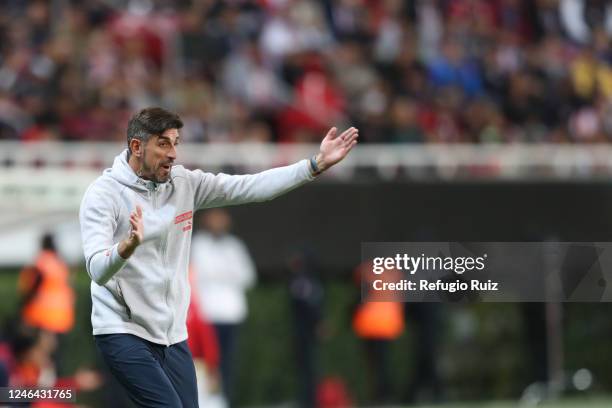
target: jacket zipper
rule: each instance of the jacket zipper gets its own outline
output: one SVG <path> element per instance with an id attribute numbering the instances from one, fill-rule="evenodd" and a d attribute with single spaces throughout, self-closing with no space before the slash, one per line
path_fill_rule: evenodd
<path id="1" fill-rule="evenodd" d="M 171 307 L 170 306 L 169 296 L 170 292 L 170 288 L 172 280 L 172 277 L 167 274 L 166 285 L 166 303 L 170 312 L 170 323 L 167 329 L 166 333 L 168 346 L 170 345 L 170 333 L 174 315 Z M 167 260 L 166 255 L 168 242 L 167 241 L 167 235 L 168 231 L 164 231 L 166 232 L 162 236 L 162 252 L 161 250 L 162 258 L 162 264 L 164 271 L 168 272 L 167 264 Z"/>
<path id="2" fill-rule="evenodd" d="M 170 335 L 169 335 L 172 323 L 172 319 L 173 315 L 169 302 L 170 280 L 168 276 L 165 281 L 165 297 L 167 308 L 169 312 L 170 317 L 170 323 L 166 331 L 166 346 L 168 347 L 170 344 Z M 160 241 L 160 252 L 163 269 L 165 273 L 167 271 L 166 258 L 167 245 L 167 241 L 166 237 L 167 231 L 162 234 Z M 152 198 L 153 208 L 157 210 L 157 202 L 158 186 L 154 185 L 152 193 Z"/>

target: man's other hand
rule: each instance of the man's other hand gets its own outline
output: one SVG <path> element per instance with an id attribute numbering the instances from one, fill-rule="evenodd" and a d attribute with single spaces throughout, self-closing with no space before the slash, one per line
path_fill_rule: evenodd
<path id="1" fill-rule="evenodd" d="M 319 152 L 316 157 L 316 163 L 319 171 L 324 171 L 344 159 L 357 142 L 358 134 L 358 130 L 353 127 L 349 128 L 339 135 L 336 127 L 332 127 L 328 132 L 321 144 Z"/>
<path id="2" fill-rule="evenodd" d="M 131 225 L 129 236 L 121 242 L 118 247 L 118 252 L 121 257 L 125 259 L 129 258 L 137 247 L 142 243 L 144 236 L 144 232 L 142 216 L 142 208 L 138 204 L 135 211 L 130 214 L 130 227 Z"/>

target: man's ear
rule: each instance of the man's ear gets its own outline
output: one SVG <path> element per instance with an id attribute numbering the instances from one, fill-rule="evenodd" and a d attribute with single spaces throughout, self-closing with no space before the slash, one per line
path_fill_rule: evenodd
<path id="1" fill-rule="evenodd" d="M 137 139 L 132 139 L 130 147 L 132 149 L 130 149 L 132 153 L 135 157 L 141 158 L 143 153 L 142 151 L 143 149 L 143 145 L 141 140 Z"/>

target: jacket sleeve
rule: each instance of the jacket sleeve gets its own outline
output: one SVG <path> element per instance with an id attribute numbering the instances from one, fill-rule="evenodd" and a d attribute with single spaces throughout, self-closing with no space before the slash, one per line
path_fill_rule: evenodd
<path id="1" fill-rule="evenodd" d="M 188 172 L 188 176 L 195 187 L 195 208 L 198 209 L 241 204 L 253 202 L 260 202 L 270 200 L 288 192 L 314 179 L 307 160 L 302 160 L 292 165 L 276 168 L 250 175 L 228 175 L 222 173 L 215 175 L 197 170 Z"/>
<path id="2" fill-rule="evenodd" d="M 91 279 L 99 285 L 103 285 L 124 266 L 127 261 L 118 254 L 118 243 L 113 243 L 113 237 L 117 227 L 118 213 L 112 200 L 93 187 L 86 192 L 81 205 L 79 215 L 82 239 L 87 271 Z"/>

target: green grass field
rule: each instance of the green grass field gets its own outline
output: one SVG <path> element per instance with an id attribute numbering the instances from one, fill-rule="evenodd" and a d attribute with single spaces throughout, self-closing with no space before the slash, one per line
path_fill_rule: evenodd
<path id="1" fill-rule="evenodd" d="M 608 408 L 612 407 L 612 398 L 608 397 L 594 397 L 590 398 L 571 398 L 548 402 L 537 405 L 537 407 L 550 408 Z M 514 401 L 495 401 L 491 402 L 483 402 L 463 403 L 453 404 L 431 405 L 421 405 L 412 408 L 505 408 L 526 407 L 530 407 L 530 405 L 519 405 L 519 403 Z"/>
<path id="2" fill-rule="evenodd" d="M 464 401 L 437 405 L 413 405 L 409 408 L 507 408 L 520 406 L 512 397 L 520 394 L 524 386 L 522 379 L 528 368 L 522 348 L 516 306 L 511 304 L 492 305 L 474 305 L 470 311 L 479 325 L 478 336 L 469 339 L 453 336 L 451 330 L 446 330 L 443 362 L 447 384 L 447 396 L 452 401 Z M 282 407 L 296 406 L 287 402 L 294 398 L 297 385 L 291 345 L 292 328 L 285 282 L 260 283 L 249 295 L 251 308 L 248 322 L 244 326 L 240 345 L 244 363 L 239 374 L 239 385 L 243 399 L 237 406 Z M 612 387 L 612 355 L 609 342 L 612 332 L 609 323 L 612 308 L 611 304 L 568 305 L 566 310 L 569 322 L 565 338 L 566 364 L 571 371 L 582 367 L 591 367 L 595 380 L 592 395 L 582 394 L 542 404 L 537 407 L 584 408 L 612 407 L 612 396 L 606 394 Z M 342 378 L 345 383 L 352 399 L 367 407 L 367 373 L 360 345 L 351 331 L 348 313 L 354 293 L 343 282 L 331 281 L 326 287 L 329 301 L 326 306 L 326 317 L 330 332 L 320 345 L 319 365 L 322 375 Z M 82 269 L 75 271 L 74 282 L 78 297 L 76 327 L 67 337 L 63 371 L 69 376 L 79 366 L 95 367 L 98 363 L 91 335 L 90 318 L 89 279 Z M 412 374 L 407 356 L 410 349 L 410 326 L 404 337 L 393 346 L 392 359 L 399 362 L 393 366 L 394 389 L 398 395 Z M 17 271 L 11 270 L 0 274 L 0 321 L 15 314 L 17 307 L 16 281 Z M 103 391 L 79 395 L 79 402 L 94 407 L 103 407 Z M 488 356 L 484 365 L 482 355 Z"/>
<path id="3" fill-rule="evenodd" d="M 547 402 L 537 405 L 521 405 L 515 401 L 491 401 L 485 402 L 481 401 L 475 402 L 450 403 L 433 405 L 426 405 L 392 406 L 388 405 L 382 406 L 366 406 L 366 408 L 518 408 L 534 407 L 541 408 L 608 408 L 612 407 L 612 396 L 597 396 L 578 398 L 565 398 L 560 400 Z M 283 405 L 275 405 L 276 408 L 283 408 L 293 406 L 281 404 Z M 264 408 L 264 406 L 258 406 L 255 408 Z"/>

